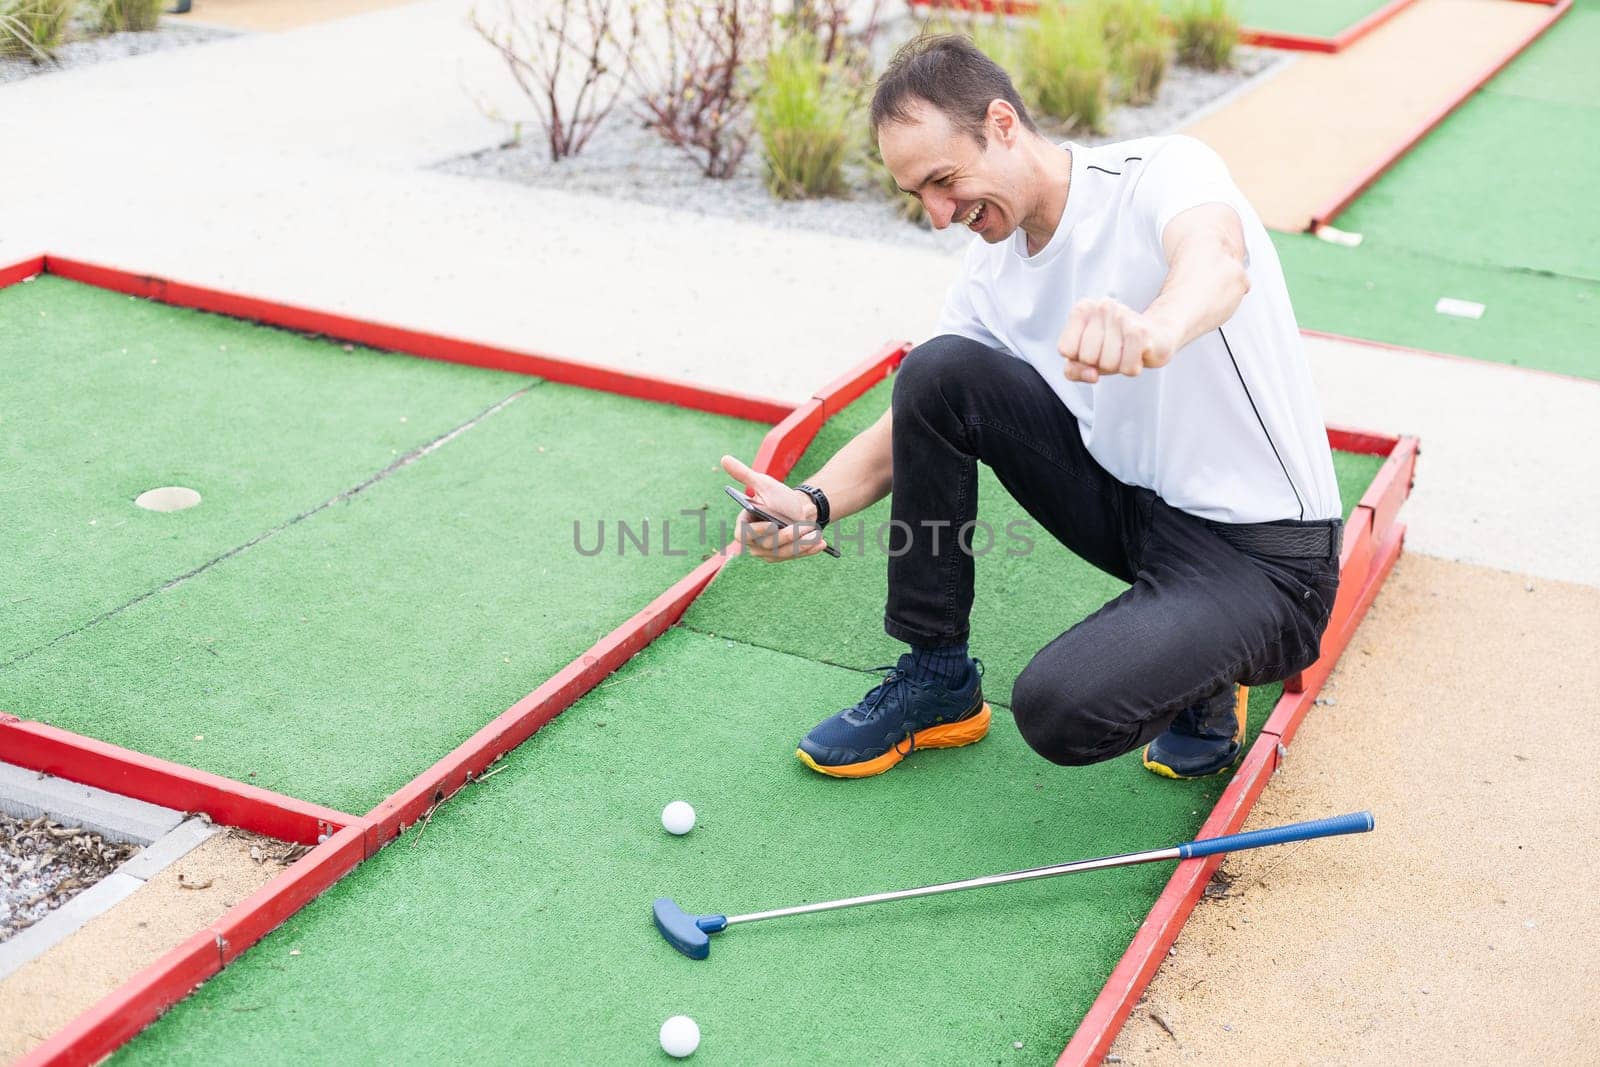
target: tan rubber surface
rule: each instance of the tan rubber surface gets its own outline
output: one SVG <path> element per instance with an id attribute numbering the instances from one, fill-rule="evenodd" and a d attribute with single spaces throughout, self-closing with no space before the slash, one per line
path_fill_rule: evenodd
<path id="1" fill-rule="evenodd" d="M 1306 230 L 1314 212 L 1391 153 L 1426 118 L 1457 97 L 1516 40 L 1550 16 L 1548 6 L 1510 0 L 1420 0 L 1351 47 L 1333 55 L 1305 55 L 1221 109 L 1200 119 L 1181 130 L 1208 143 L 1224 157 L 1235 179 L 1270 228 L 1294 232 Z"/>
<path id="2" fill-rule="evenodd" d="M 175 21 L 191 20 L 198 23 L 254 31 L 273 31 L 289 29 L 397 6 L 412 0 L 194 0 L 191 13 L 185 16 L 168 16 Z"/>
<path id="3" fill-rule="evenodd" d="M 217 918 L 284 868 L 271 858 L 258 863 L 249 856 L 252 843 L 270 853 L 281 844 L 246 832 L 213 836 L 154 877 L 120 903 L 92 921 L 36 959 L 24 965 L 0 983 L 0 1065 L 13 1062 L 137 972 Z"/>
<path id="4" fill-rule="evenodd" d="M 1324 692 L 1333 704 L 1314 707 L 1244 828 L 1251 829 L 1363 809 L 1374 811 L 1377 830 L 1367 835 L 1228 856 L 1212 888 L 1227 895 L 1201 902 L 1112 1050 L 1124 1064 L 1305 1064 L 1600 1063 L 1600 868 L 1591 861 L 1600 788 L 1587 742 L 1600 683 L 1600 590 L 1408 554 L 1401 559 Z"/>

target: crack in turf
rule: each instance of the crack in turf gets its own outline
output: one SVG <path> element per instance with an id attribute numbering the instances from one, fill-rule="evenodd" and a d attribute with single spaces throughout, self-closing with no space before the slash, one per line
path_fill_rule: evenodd
<path id="1" fill-rule="evenodd" d="M 869 668 L 862 668 L 829 660 L 812 658 L 789 650 L 723 634 L 707 631 L 680 621 L 676 625 L 691 633 L 737 644 L 750 648 L 756 648 L 808 662 L 821 664 L 876 678 L 880 673 Z M 985 701 L 993 708 L 1001 708 L 1010 711 L 1009 704 L 1000 702 L 986 696 Z"/>
<path id="2" fill-rule="evenodd" d="M 378 484 L 405 467 L 431 454 L 488 418 L 498 413 L 544 381 L 539 380 L 521 388 L 425 444 L 412 449 L 358 484 L 344 491 L 196 567 L 95 616 L 77 627 L 0 663 L 0 671 L 10 668 L 51 647 L 86 631 L 154 596 L 175 587 L 244 552 L 336 504 L 347 501 Z"/>

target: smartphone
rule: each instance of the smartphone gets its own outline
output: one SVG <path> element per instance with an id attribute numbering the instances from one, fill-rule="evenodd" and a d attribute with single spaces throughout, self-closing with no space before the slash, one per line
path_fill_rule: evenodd
<path id="1" fill-rule="evenodd" d="M 732 486 L 725 486 L 725 491 L 742 509 L 750 512 L 763 521 L 773 523 L 779 530 L 792 525 L 792 520 L 785 519 L 765 510 L 743 492 Z M 839 551 L 830 544 L 825 544 L 822 551 L 835 558 L 841 558 Z"/>

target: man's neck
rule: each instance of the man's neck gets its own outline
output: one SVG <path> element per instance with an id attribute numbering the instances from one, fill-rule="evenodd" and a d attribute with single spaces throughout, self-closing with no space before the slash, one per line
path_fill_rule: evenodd
<path id="1" fill-rule="evenodd" d="M 1021 227 L 1026 235 L 1028 256 L 1035 255 L 1049 243 L 1059 227 L 1070 192 L 1072 165 L 1072 155 L 1070 150 L 1050 143 L 1040 138 L 1039 168 L 1042 173 L 1040 195 L 1034 211 L 1023 222 Z"/>

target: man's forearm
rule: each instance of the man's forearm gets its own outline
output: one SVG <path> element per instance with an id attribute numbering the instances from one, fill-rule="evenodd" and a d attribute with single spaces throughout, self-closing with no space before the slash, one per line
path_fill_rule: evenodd
<path id="1" fill-rule="evenodd" d="M 882 417 L 843 446 L 808 482 L 823 491 L 828 498 L 832 522 L 862 510 L 886 496 L 892 488 L 892 412 L 886 411 Z"/>
<path id="2" fill-rule="evenodd" d="M 1244 250 L 1240 241 L 1218 229 L 1206 228 L 1189 234 L 1171 250 L 1168 275 L 1158 296 L 1145 311 L 1146 317 L 1173 340 L 1174 351 L 1224 323 L 1232 316 L 1249 289 L 1249 278 L 1244 263 Z"/>

